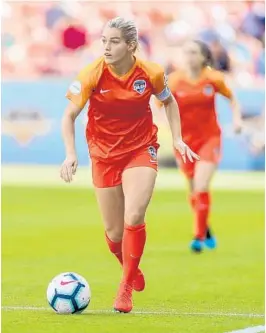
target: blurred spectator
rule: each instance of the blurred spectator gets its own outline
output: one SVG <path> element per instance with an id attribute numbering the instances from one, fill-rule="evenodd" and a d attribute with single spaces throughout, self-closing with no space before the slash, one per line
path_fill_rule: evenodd
<path id="1" fill-rule="evenodd" d="M 258 74 L 264 76 L 265 76 L 265 49 L 263 49 L 260 54 L 257 60 L 256 65 L 256 69 Z"/>
<path id="2" fill-rule="evenodd" d="M 84 46 L 88 45 L 88 34 L 85 27 L 83 25 L 75 23 L 74 23 L 67 25 L 62 32 L 61 39 L 62 37 L 62 42 L 64 47 L 73 51 L 78 49 Z"/>
<path id="3" fill-rule="evenodd" d="M 254 37 L 258 39 L 260 39 L 263 37 L 265 29 L 265 6 L 264 2 L 258 2 L 260 1 L 252 3 L 252 2 L 247 3 L 249 7 L 248 7 L 242 23 L 241 26 L 241 30 L 245 33 Z"/>
<path id="4" fill-rule="evenodd" d="M 175 68 L 182 66 L 182 57 L 180 57 L 179 46 L 189 38 L 200 38 L 209 44 L 214 56 L 216 68 L 225 72 L 229 72 L 237 84 L 251 86 L 263 79 L 265 72 L 264 63 L 264 36 L 265 22 L 264 3 L 260 1 L 249 1 L 205 2 L 201 1 L 181 2 L 165 2 L 163 8 L 159 2 L 117 2 L 113 3 L 91 2 L 72 2 L 38 2 L 34 3 L 4 2 L 2 10 L 2 75 L 4 79 L 11 78 L 34 78 L 45 75 L 69 76 L 77 72 L 82 66 L 98 57 L 101 53 L 101 47 L 99 41 L 102 27 L 106 21 L 115 16 L 119 15 L 134 19 L 139 29 L 140 48 L 138 53 L 147 59 L 161 63 L 168 73 Z"/>
<path id="5" fill-rule="evenodd" d="M 258 58 L 256 61 L 256 73 L 264 77 L 265 75 L 265 34 L 262 39 L 262 48 L 259 53 Z"/>
<path id="6" fill-rule="evenodd" d="M 62 18 L 66 17 L 66 14 L 64 10 L 59 6 L 55 3 L 47 10 L 45 15 L 46 19 L 46 26 L 48 29 L 52 29 L 58 21 L 59 20 Z"/>

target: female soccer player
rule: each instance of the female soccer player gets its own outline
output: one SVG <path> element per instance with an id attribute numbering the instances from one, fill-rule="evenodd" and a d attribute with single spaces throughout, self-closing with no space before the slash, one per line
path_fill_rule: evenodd
<path id="1" fill-rule="evenodd" d="M 104 55 L 82 70 L 69 88 L 67 96 L 70 101 L 65 111 L 62 122 L 62 129 L 66 152 L 66 158 L 61 167 L 61 178 L 67 182 L 72 181 L 72 176 L 76 171 L 78 165 L 75 147 L 74 122 L 88 100 L 90 100 L 88 113 L 89 119 L 86 130 L 86 134 L 92 165 L 92 176 L 98 202 L 104 223 L 107 243 L 111 252 L 116 256 L 123 268 L 123 276 L 114 305 L 114 310 L 122 312 L 130 312 L 132 308 L 132 290 L 141 291 L 145 288 L 145 282 L 143 274 L 138 268 L 143 252 L 146 239 L 145 224 L 144 220 L 147 207 L 153 192 L 157 171 L 157 127 L 153 124 L 149 101 L 152 94 L 164 103 L 172 134 L 174 147 L 179 151 L 184 161 L 198 158 L 182 140 L 179 112 L 177 104 L 167 86 L 162 67 L 154 63 L 143 61 L 134 56 L 138 43 L 137 29 L 134 23 L 118 17 L 108 22 L 104 29 L 102 36 Z"/>
<path id="2" fill-rule="evenodd" d="M 215 108 L 215 95 L 220 94 L 229 99 L 233 115 L 233 123 L 235 132 L 240 132 L 242 125 L 241 115 L 238 103 L 230 90 L 226 84 L 222 73 L 211 68 L 212 64 L 212 55 L 207 45 L 198 40 L 186 43 L 184 50 L 184 56 L 186 63 L 184 70 L 179 70 L 174 72 L 169 75 L 169 87 L 179 106 L 182 127 L 181 127 L 184 140 L 199 156 L 200 160 L 192 164 L 189 160 L 185 165 L 179 151 L 175 148 L 175 154 L 177 162 L 189 181 L 191 194 L 190 198 L 190 202 L 195 215 L 195 219 L 194 238 L 191 244 L 191 249 L 196 252 L 202 251 L 204 243 L 208 248 L 216 248 L 216 240 L 211 234 L 208 221 L 210 206 L 210 196 L 209 192 L 210 182 L 219 162 L 221 146 L 221 131 L 217 119 Z"/>

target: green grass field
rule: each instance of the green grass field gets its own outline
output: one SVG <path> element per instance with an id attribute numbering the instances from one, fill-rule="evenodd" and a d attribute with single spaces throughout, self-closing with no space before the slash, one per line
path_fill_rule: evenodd
<path id="1" fill-rule="evenodd" d="M 64 188 L 2 186 L 2 333 L 63 333 L 67 332 L 120 333 L 124 332 L 131 333 L 223 333 L 253 326 L 263 325 L 264 301 L 264 195 L 263 190 L 215 191 L 213 197 L 214 202 L 212 216 L 213 227 L 218 238 L 219 246 L 216 251 L 207 251 L 199 255 L 191 254 L 188 247 L 191 237 L 191 213 L 186 200 L 186 193 L 182 190 L 157 189 L 148 212 L 148 237 L 145 254 L 141 266 L 146 274 L 147 288 L 143 293 L 134 294 L 135 313 L 125 315 L 112 313 L 112 306 L 121 274 L 119 266 L 114 257 L 109 254 L 103 235 L 103 229 L 92 189 L 79 188 L 68 190 Z M 64 316 L 56 315 L 48 306 L 46 300 L 46 288 L 52 277 L 64 271 L 74 271 L 84 276 L 88 281 L 92 290 L 92 298 L 89 310 L 80 315 Z"/>

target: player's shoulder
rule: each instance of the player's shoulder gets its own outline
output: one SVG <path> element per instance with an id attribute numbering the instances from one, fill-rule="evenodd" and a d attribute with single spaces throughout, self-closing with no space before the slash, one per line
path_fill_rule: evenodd
<path id="1" fill-rule="evenodd" d="M 173 71 L 168 74 L 168 80 L 173 81 L 177 81 L 182 80 L 186 78 L 186 76 L 184 71 L 180 69 L 177 69 Z"/>
<path id="2" fill-rule="evenodd" d="M 206 67 L 205 70 L 205 77 L 214 83 L 224 81 L 225 79 L 225 78 L 224 74 L 220 71 L 210 67 Z"/>
<path id="3" fill-rule="evenodd" d="M 81 78 L 87 77 L 89 73 L 89 75 L 97 74 L 101 74 L 103 71 L 105 65 L 104 58 L 105 57 L 100 57 L 98 58 L 89 64 L 87 65 L 80 71 L 79 76 Z"/>
<path id="4" fill-rule="evenodd" d="M 167 80 L 169 88 L 173 91 L 175 91 L 177 89 L 178 85 L 182 83 L 183 81 L 187 81 L 187 76 L 186 78 L 185 72 L 180 69 L 176 69 L 168 74 L 168 80 Z"/>
<path id="5" fill-rule="evenodd" d="M 154 78 L 158 76 L 159 75 L 164 73 L 164 67 L 159 64 L 155 62 L 139 59 L 137 59 L 137 63 L 138 67 L 142 69 L 149 77 Z"/>

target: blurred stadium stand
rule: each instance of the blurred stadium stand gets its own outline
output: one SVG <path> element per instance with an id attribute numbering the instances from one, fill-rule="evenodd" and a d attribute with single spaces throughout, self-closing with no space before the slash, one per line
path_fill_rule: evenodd
<path id="1" fill-rule="evenodd" d="M 180 47 L 188 38 L 198 38 L 208 43 L 214 55 L 216 68 L 225 72 L 241 103 L 246 126 L 242 137 L 233 137 L 230 127 L 230 111 L 224 101 L 219 102 L 218 111 L 225 135 L 224 156 L 221 167 L 227 169 L 264 169 L 264 108 L 265 42 L 265 6 L 263 1 L 220 1 L 205 2 L 198 1 L 168 2 L 145 1 L 139 2 L 66 2 L 5 2 L 2 6 L 2 157 L 3 163 L 32 163 L 59 164 L 63 157 L 63 148 L 60 135 L 60 118 L 66 103 L 64 96 L 67 86 L 80 69 L 101 54 L 100 37 L 102 27 L 107 20 L 117 15 L 134 19 L 139 29 L 140 45 L 140 53 L 142 57 L 162 64 L 168 73 L 182 65 Z M 84 119 L 81 119 L 78 139 L 82 163 L 87 164 L 87 157 L 83 158 L 85 146 L 83 133 Z M 162 146 L 162 156 L 166 155 L 165 161 L 172 156 L 169 142 L 169 150 Z M 164 133 L 164 122 L 155 111 L 155 116 Z M 53 143 L 53 151 L 49 148 Z"/>
<path id="2" fill-rule="evenodd" d="M 71 2 L 3 3 L 2 42 L 2 74 L 5 79 L 15 78 L 28 79 L 50 75 L 61 76 L 74 75 L 83 65 L 97 57 L 102 52 L 99 48 L 99 39 L 103 25 L 109 19 L 118 15 L 129 17 L 135 20 L 139 29 L 142 55 L 151 60 L 158 61 L 169 68 L 178 66 L 179 60 L 179 47 L 183 41 L 189 38 L 200 38 L 209 44 L 215 57 L 215 63 L 217 68 L 231 73 L 237 84 L 252 85 L 264 78 L 264 44 L 265 10 L 263 2 L 255 1 L 250 2 L 244 1 L 211 2 L 192 1 L 188 2 L 164 2 L 163 7 L 160 2 L 121 2 L 117 3 L 85 2 Z"/>

